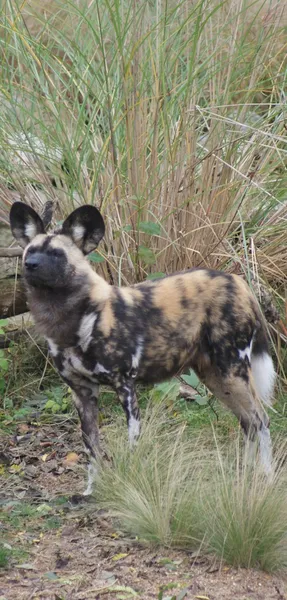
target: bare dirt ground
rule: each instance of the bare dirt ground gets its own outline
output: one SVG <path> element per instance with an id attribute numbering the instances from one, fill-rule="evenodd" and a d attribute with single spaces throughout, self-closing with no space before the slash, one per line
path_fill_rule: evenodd
<path id="1" fill-rule="evenodd" d="M 83 470 L 85 460 L 78 426 L 70 420 L 56 425 L 21 424 L 16 435 L 2 435 L 0 454 L 1 468 L 0 535 L 5 545 L 12 553 L 7 567 L 0 570 L 0 600 L 77 600 L 102 599 L 107 600 L 135 598 L 147 599 L 228 600 L 287 600 L 287 582 L 280 578 L 253 570 L 234 569 L 217 563 L 213 558 L 164 548 L 151 548 L 125 535 L 104 511 L 98 510 L 94 499 L 85 500 L 80 494 L 84 486 L 85 474 Z"/>

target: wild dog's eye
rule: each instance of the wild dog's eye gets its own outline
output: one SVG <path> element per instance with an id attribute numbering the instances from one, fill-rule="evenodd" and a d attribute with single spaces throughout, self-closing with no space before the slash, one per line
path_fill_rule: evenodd
<path id="1" fill-rule="evenodd" d="M 26 252 L 26 254 L 31 254 L 35 253 L 39 251 L 39 248 L 34 246 L 29 248 L 28 248 Z"/>
<path id="2" fill-rule="evenodd" d="M 55 257 L 62 257 L 64 254 L 63 250 L 58 248 L 48 249 L 48 254 Z"/>

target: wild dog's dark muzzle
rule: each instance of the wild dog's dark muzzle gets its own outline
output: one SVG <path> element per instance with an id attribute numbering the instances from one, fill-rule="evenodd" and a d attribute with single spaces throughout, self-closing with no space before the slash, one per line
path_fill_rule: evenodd
<path id="1" fill-rule="evenodd" d="M 27 272 L 33 272 L 35 271 L 40 267 L 41 263 L 41 257 L 40 253 L 36 253 L 31 255 L 26 256 L 25 263 L 24 261 L 24 266 Z"/>
<path id="2" fill-rule="evenodd" d="M 56 287 L 62 286 L 65 284 L 65 280 L 67 263 L 66 259 L 64 255 L 58 256 L 50 255 L 46 253 L 37 252 L 29 253 L 29 251 L 25 258 L 24 263 L 23 274 L 28 284 L 37 287 L 41 286 Z"/>

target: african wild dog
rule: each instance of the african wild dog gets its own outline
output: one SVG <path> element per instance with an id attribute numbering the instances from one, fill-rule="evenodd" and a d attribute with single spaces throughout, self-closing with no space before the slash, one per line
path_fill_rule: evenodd
<path id="1" fill-rule="evenodd" d="M 15 202 L 11 207 L 10 219 L 13 235 L 25 249 L 23 255 L 23 275 L 27 290 L 29 305 L 38 330 L 46 338 L 57 369 L 64 380 L 72 388 L 81 423 L 84 443 L 92 458 L 96 456 L 99 444 L 97 423 L 99 384 L 109 384 L 115 389 L 126 413 L 131 444 L 138 437 L 140 429 L 139 412 L 135 390 L 135 382 L 153 383 L 167 379 L 191 367 L 206 385 L 238 418 L 246 435 L 253 441 L 258 433 L 262 465 L 267 473 L 271 472 L 271 446 L 268 417 L 261 403 L 271 404 L 275 375 L 268 347 L 266 328 L 258 306 L 245 282 L 238 276 L 201 268 L 128 287 L 111 286 L 103 278 L 96 274 L 84 256 L 96 248 L 104 235 L 105 228 L 102 216 L 95 207 L 88 205 L 76 209 L 64 222 L 60 230 L 46 235 L 42 220 L 32 208 L 20 202 Z M 89 481 L 86 493 L 90 493 L 93 475 L 92 462 L 89 467 Z"/>

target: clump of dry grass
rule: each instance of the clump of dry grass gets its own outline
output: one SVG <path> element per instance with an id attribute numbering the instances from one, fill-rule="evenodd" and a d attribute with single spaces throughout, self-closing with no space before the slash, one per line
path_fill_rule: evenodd
<path id="1" fill-rule="evenodd" d="M 192 440 L 188 439 L 184 426 L 179 427 L 167 422 L 167 418 L 162 404 L 150 405 L 143 422 L 142 433 L 138 444 L 132 453 L 126 440 L 126 427 L 120 419 L 105 431 L 106 449 L 110 462 L 101 466 L 96 484 L 96 497 L 98 502 L 115 516 L 127 530 L 153 543 L 181 547 L 199 547 L 202 535 L 202 525 L 199 516 L 200 470 L 203 460 L 202 449 L 199 438 Z"/>
<path id="2" fill-rule="evenodd" d="M 159 406 L 147 409 L 142 434 L 135 452 L 130 452 L 122 425 L 118 422 L 114 428 L 107 428 L 105 435 L 110 463 L 101 467 L 95 489 L 97 503 L 110 511 L 124 529 L 146 541 L 157 544 L 211 552 L 224 561 L 235 566 L 260 568 L 267 571 L 287 571 L 287 492 L 286 469 L 283 462 L 287 444 L 277 443 L 276 473 L 271 485 L 256 464 L 253 468 L 246 466 L 246 458 L 238 439 L 231 447 L 211 443 L 197 434 L 191 438 L 187 431 L 181 426 L 168 424 L 163 407 Z"/>
<path id="3" fill-rule="evenodd" d="M 203 510 L 209 549 L 225 561 L 235 566 L 246 567 L 259 567 L 269 572 L 276 571 L 286 572 L 287 566 L 287 539 L 286 502 L 287 490 L 286 469 L 283 464 L 286 453 L 286 443 L 281 441 L 278 445 L 275 462 L 275 474 L 272 482 L 268 482 L 258 465 L 253 469 L 242 463 L 238 444 L 236 448 L 224 454 L 220 448 L 217 449 L 217 461 L 218 472 L 217 476 L 212 478 L 212 495 L 207 494 L 203 503 Z"/>

